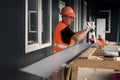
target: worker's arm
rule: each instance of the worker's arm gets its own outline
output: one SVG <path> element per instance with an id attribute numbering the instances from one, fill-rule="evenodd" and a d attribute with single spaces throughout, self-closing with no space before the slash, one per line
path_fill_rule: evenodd
<path id="1" fill-rule="evenodd" d="M 87 34 L 87 33 L 93 29 L 94 31 L 95 27 L 93 22 L 91 23 L 88 22 L 86 25 L 86 29 L 83 30 L 75 33 L 72 37 L 72 39 L 79 41 L 83 40 Z"/>
<path id="2" fill-rule="evenodd" d="M 84 30 L 77 32 L 72 36 L 72 39 L 79 41 L 83 40 L 89 31 L 88 29 L 84 29 Z"/>

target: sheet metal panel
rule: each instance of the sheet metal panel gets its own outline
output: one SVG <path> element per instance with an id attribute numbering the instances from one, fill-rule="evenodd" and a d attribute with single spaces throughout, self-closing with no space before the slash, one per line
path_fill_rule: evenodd
<path id="1" fill-rule="evenodd" d="M 52 72 L 54 72 L 58 69 L 64 64 L 73 58 L 81 52 L 91 46 L 90 44 L 86 43 L 80 43 L 82 44 L 77 44 L 65 50 L 59 52 L 50 56 L 39 61 L 23 68 L 21 69 L 20 70 L 25 72 L 33 74 L 41 77 L 48 78 L 54 73 Z"/>

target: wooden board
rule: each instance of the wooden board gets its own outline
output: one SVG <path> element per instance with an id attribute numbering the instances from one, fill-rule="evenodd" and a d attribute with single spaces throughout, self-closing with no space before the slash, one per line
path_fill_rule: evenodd
<path id="1" fill-rule="evenodd" d="M 70 64 L 70 66 L 75 67 L 89 67 L 98 68 L 102 68 L 115 69 L 120 70 L 120 61 L 114 61 L 100 60 L 95 60 L 81 59 L 79 58 L 75 60 Z"/>
<path id="2" fill-rule="evenodd" d="M 64 67 L 60 67 L 62 68 L 54 72 L 52 76 L 52 80 L 64 80 Z"/>
<path id="3" fill-rule="evenodd" d="M 94 52 L 98 49 L 96 48 L 89 48 L 89 49 L 82 53 L 79 57 L 86 57 L 90 56 L 94 53 L 96 53 Z"/>
<path id="4" fill-rule="evenodd" d="M 78 67 L 72 67 L 72 78 L 71 76 L 72 79 L 70 80 L 77 80 L 78 76 Z"/>
<path id="5" fill-rule="evenodd" d="M 102 49 L 98 49 L 91 55 L 96 56 L 102 56 L 103 52 L 103 50 Z"/>
<path id="6" fill-rule="evenodd" d="M 71 67 L 68 67 L 67 73 L 65 78 L 67 78 L 64 80 L 70 80 L 70 77 L 72 69 Z"/>

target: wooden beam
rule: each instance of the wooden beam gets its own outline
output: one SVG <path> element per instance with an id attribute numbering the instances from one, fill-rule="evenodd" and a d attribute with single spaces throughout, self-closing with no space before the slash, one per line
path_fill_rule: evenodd
<path id="1" fill-rule="evenodd" d="M 96 60 L 82 59 L 79 58 L 75 60 L 70 64 L 70 66 L 75 67 L 86 67 L 99 68 L 104 68 L 113 69 L 120 70 L 120 61 L 114 61 L 100 60 Z"/>
<path id="2" fill-rule="evenodd" d="M 64 67 L 60 67 L 62 68 L 54 72 L 52 76 L 52 80 L 64 80 Z"/>
<path id="3" fill-rule="evenodd" d="M 70 80 L 78 80 L 78 67 L 72 67 L 72 78 L 71 76 L 72 79 Z"/>
<path id="4" fill-rule="evenodd" d="M 79 56 L 81 57 L 87 57 L 92 55 L 97 49 L 98 48 L 90 48 L 84 52 Z"/>
<path id="5" fill-rule="evenodd" d="M 72 68 L 70 67 L 68 67 L 67 74 L 66 75 L 66 79 L 64 80 L 70 80 L 71 72 L 72 72 Z"/>

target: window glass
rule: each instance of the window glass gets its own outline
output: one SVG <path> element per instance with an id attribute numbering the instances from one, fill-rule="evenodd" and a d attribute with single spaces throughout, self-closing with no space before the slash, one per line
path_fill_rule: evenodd
<path id="1" fill-rule="evenodd" d="M 28 30 L 28 45 L 35 44 L 33 43 L 38 43 L 38 36 L 37 38 L 38 34 L 38 29 L 37 31 L 38 27 L 38 22 L 37 24 L 38 20 L 38 16 L 37 3 L 38 3 L 37 0 L 28 0 L 28 17 L 29 15 L 28 20 L 28 27 L 29 25 Z"/>

